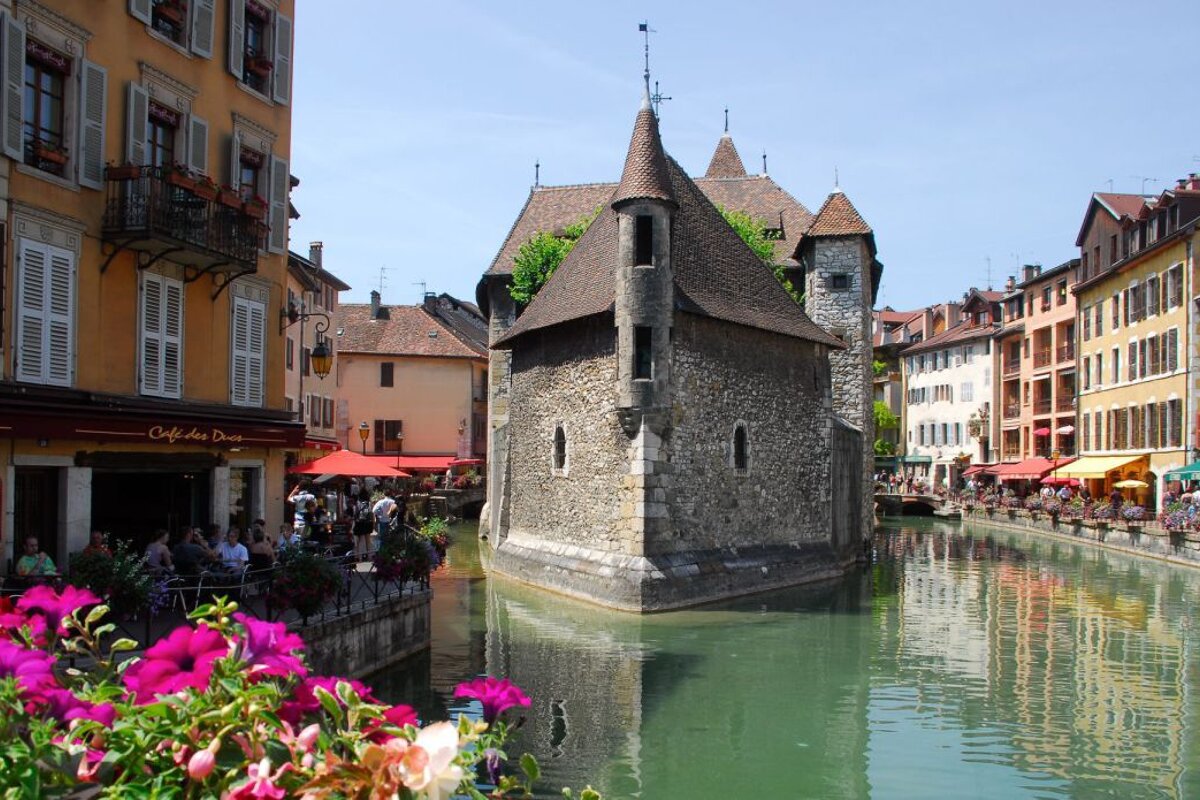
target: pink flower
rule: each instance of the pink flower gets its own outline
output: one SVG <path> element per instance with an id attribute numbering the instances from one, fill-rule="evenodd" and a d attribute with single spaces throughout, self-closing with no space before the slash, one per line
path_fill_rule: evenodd
<path id="1" fill-rule="evenodd" d="M 0 678 L 15 677 L 19 686 L 27 693 L 38 693 L 52 689 L 56 685 L 52 670 L 54 663 L 54 658 L 46 652 L 26 648 L 6 640 L 0 640 Z"/>
<path id="2" fill-rule="evenodd" d="M 278 772 L 272 774 L 269 760 L 265 758 L 256 764 L 251 764 L 248 768 L 248 780 L 234 788 L 223 797 L 227 800 L 242 800 L 246 798 L 266 798 L 270 800 L 280 800 L 286 796 L 286 790 L 274 783 L 282 774 L 290 768 L 291 764 L 284 764 Z"/>
<path id="3" fill-rule="evenodd" d="M 66 630 L 61 621 L 80 608 L 99 604 L 102 600 L 89 590 L 67 585 L 60 594 L 48 586 L 40 585 L 30 588 L 17 602 L 17 608 L 28 613 L 39 612 L 44 615 L 49 626 L 56 629 L 60 635 L 66 634 Z"/>
<path id="4" fill-rule="evenodd" d="M 76 719 L 92 720 L 110 728 L 115 720 L 116 710 L 110 703 L 94 704 L 77 697 L 70 691 L 63 689 L 53 689 L 45 693 L 46 707 L 46 713 L 62 722 L 69 722 Z"/>
<path id="5" fill-rule="evenodd" d="M 82 782 L 86 783 L 95 781 L 105 756 L 105 751 L 92 748 L 87 748 L 83 754 L 77 769 L 77 779 Z"/>
<path id="6" fill-rule="evenodd" d="M 287 676 L 293 674 L 303 677 L 307 675 L 307 670 L 297 653 L 305 647 L 301 636 L 288 632 L 286 624 L 264 622 L 242 613 L 235 613 L 234 618 L 245 628 L 245 637 L 236 638 L 242 649 L 242 656 L 250 665 L 252 674 L 263 675 Z"/>
<path id="7" fill-rule="evenodd" d="M 398 727 L 409 725 L 416 727 L 420 724 L 417 713 L 411 706 L 400 704 L 389 708 L 382 713 L 383 720 L 371 720 L 364 725 L 364 732 L 369 740 L 378 744 L 384 743 L 394 738 L 392 734 L 379 730 L 385 723 Z"/>
<path id="8" fill-rule="evenodd" d="M 458 754 L 458 733 L 455 726 L 448 722 L 439 722 L 422 729 L 411 746 L 407 748 L 399 767 L 400 776 L 406 788 L 419 792 L 423 790 L 428 800 L 449 800 L 463 780 L 464 770 L 452 762 Z"/>
<path id="9" fill-rule="evenodd" d="M 188 762 L 187 771 L 189 776 L 192 780 L 203 781 L 213 770 L 216 764 L 215 755 L 209 748 L 199 750 L 193 754 Z"/>
<path id="10" fill-rule="evenodd" d="M 202 623 L 196 628 L 180 627 L 148 649 L 143 658 L 129 668 L 124 674 L 124 681 L 129 690 L 138 695 L 137 702 L 143 704 L 153 702 L 156 695 L 174 693 L 190 687 L 201 691 L 208 686 L 214 661 L 228 653 L 229 644 L 220 633 Z"/>
<path id="11" fill-rule="evenodd" d="M 314 692 L 315 688 L 320 687 L 337 697 L 336 686 L 338 682 L 347 682 L 365 702 L 375 702 L 371 688 L 356 680 L 327 676 L 316 676 L 307 678 L 297 685 L 293 692 L 292 699 L 282 703 L 278 713 L 281 719 L 293 725 L 298 725 L 306 714 L 318 710 L 321 706 Z"/>
<path id="12" fill-rule="evenodd" d="M 15 610 L 10 601 L 7 597 L 0 597 L 0 632 L 7 631 L 16 634 L 25 628 L 35 641 L 42 640 L 47 627 L 43 616 L 39 615 L 30 616 L 21 611 Z"/>
<path id="13" fill-rule="evenodd" d="M 483 707 L 483 718 L 489 725 L 496 720 L 500 713 L 513 706 L 530 707 L 531 701 L 521 689 L 507 679 L 497 679 L 489 676 L 462 683 L 455 688 L 454 697 L 458 698 L 467 697 L 479 700 Z"/>

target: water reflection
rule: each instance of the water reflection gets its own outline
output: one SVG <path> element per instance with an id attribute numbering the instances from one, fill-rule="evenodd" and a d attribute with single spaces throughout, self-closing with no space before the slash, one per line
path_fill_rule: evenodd
<path id="1" fill-rule="evenodd" d="M 1200 596 L 1200 575 L 1187 570 L 1021 534 L 908 522 L 878 533 L 873 566 L 837 584 L 780 591 L 700 609 L 643 617 L 608 612 L 497 579 L 483 580 L 469 531 L 460 532 L 447 573 L 436 578 L 433 651 L 373 681 L 386 695 L 416 703 L 430 720 L 460 710 L 448 695 L 455 682 L 480 672 L 510 676 L 535 698 L 515 751 L 530 750 L 543 762 L 548 789 L 591 782 L 612 798 L 807 797 L 832 798 L 963 796 L 982 797 L 1199 797 L 1194 688 L 1197 676 L 1190 618 Z"/>

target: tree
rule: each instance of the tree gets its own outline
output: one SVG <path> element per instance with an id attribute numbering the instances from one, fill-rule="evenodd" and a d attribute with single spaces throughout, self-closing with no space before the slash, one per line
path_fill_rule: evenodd
<path id="1" fill-rule="evenodd" d="M 892 455 L 895 449 L 893 443 L 877 435 L 884 431 L 899 428 L 899 419 L 883 401 L 875 400 L 874 405 L 874 418 L 877 437 L 874 442 L 874 450 L 877 455 Z"/>
<path id="2" fill-rule="evenodd" d="M 762 262 L 771 268 L 776 278 L 798 304 L 803 304 L 803 294 L 797 291 L 785 274 L 783 265 L 776 263 L 774 245 L 772 240 L 766 237 L 763 224 L 744 212 L 718 206 L 718 209 L 726 221 Z"/>
<path id="3" fill-rule="evenodd" d="M 586 214 L 565 228 L 561 237 L 542 230 L 521 245 L 514 260 L 513 277 L 510 294 L 518 304 L 527 305 L 556 270 L 601 211 L 601 207 L 597 207 L 592 213 Z"/>

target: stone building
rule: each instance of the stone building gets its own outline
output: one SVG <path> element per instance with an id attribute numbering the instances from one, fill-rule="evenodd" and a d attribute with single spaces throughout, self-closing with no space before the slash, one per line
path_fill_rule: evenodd
<path id="1" fill-rule="evenodd" d="M 485 281 L 480 291 L 491 317 L 492 348 L 509 354 L 490 379 L 494 445 L 485 528 L 495 549 L 492 568 L 533 584 L 621 609 L 653 611 L 837 575 L 859 551 L 864 524 L 858 477 L 864 473 L 862 431 L 833 414 L 829 353 L 845 349 L 844 342 L 814 323 L 730 227 L 700 187 L 663 150 L 656 119 L 645 99 L 637 117 L 621 181 L 602 198 L 600 214 L 550 280 L 518 318 L 501 281 Z M 851 284 L 861 291 L 865 281 L 860 271 Z"/>

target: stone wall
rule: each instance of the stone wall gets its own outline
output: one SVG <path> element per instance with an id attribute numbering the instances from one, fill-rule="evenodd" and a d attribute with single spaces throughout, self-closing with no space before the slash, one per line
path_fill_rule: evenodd
<path id="1" fill-rule="evenodd" d="M 429 647 L 431 638 L 430 591 L 394 598 L 356 612 L 306 626 L 299 630 L 306 643 L 306 657 L 313 674 L 362 677 Z"/>
<path id="2" fill-rule="evenodd" d="M 499 500 L 507 493 L 510 464 L 508 449 L 508 425 L 511 389 L 511 352 L 507 350 L 488 350 L 488 456 L 486 485 L 488 496 L 480 515 L 479 535 L 489 537 L 493 548 L 502 540 L 507 530 L 507 505 Z M 489 305 L 489 346 L 510 329 L 516 320 L 516 306 L 509 292 L 509 281 L 493 278 L 486 283 Z"/>

